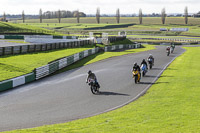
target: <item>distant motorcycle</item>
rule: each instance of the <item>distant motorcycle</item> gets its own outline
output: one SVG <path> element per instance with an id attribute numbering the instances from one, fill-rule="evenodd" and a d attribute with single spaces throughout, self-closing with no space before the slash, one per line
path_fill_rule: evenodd
<path id="1" fill-rule="evenodd" d="M 153 59 L 151 58 L 148 59 L 149 68 L 152 69 L 153 63 Z"/>
<path id="2" fill-rule="evenodd" d="M 167 48 L 166 51 L 168 57 L 170 53 L 170 48 Z"/>
<path id="3" fill-rule="evenodd" d="M 89 85 L 92 93 L 94 94 L 98 94 L 99 92 L 99 88 L 97 82 L 93 79 L 89 79 L 88 85 Z"/>
<path id="4" fill-rule="evenodd" d="M 170 50 L 172 54 L 174 50 L 174 47 L 171 47 Z"/>
<path id="5" fill-rule="evenodd" d="M 134 69 L 132 72 L 133 76 L 134 81 L 135 79 L 135 84 L 137 84 L 140 80 L 140 74 L 138 70 Z"/>

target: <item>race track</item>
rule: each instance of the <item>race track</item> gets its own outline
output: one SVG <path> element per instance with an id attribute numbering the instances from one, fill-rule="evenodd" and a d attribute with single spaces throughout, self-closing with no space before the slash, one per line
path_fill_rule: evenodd
<path id="1" fill-rule="evenodd" d="M 157 49 L 150 51 L 116 57 L 111 58 L 66 72 L 45 78 L 27 85 L 16 88 L 7 92 L 0 93 L 0 132 L 10 130 L 28 128 L 51 124 L 58 123 L 62 123 L 73 120 L 87 117 L 99 114 L 116 108 L 126 104 L 136 99 L 144 93 L 160 75 L 165 67 L 175 58 L 184 52 L 185 50 L 177 46 L 173 54 L 168 57 L 166 55 L 164 46 L 157 46 Z M 134 62 L 140 63 L 143 58 L 147 58 L 150 53 L 155 57 L 155 67 L 147 73 L 147 76 L 141 79 L 141 83 L 136 85 L 133 80 L 131 71 Z M 88 70 L 92 70 L 96 75 L 101 86 L 99 95 L 93 95 L 90 90 L 88 85 L 85 82 Z"/>

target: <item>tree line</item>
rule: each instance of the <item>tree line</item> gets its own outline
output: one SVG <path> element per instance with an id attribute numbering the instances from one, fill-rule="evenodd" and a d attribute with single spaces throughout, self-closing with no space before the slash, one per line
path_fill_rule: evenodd
<path id="1" fill-rule="evenodd" d="M 86 17 L 86 14 L 82 12 L 79 12 L 79 10 L 75 11 L 67 11 L 63 10 L 53 11 L 47 11 L 43 13 L 41 8 L 39 11 L 39 15 L 40 23 L 42 23 L 43 19 L 47 19 L 58 18 L 58 22 L 61 23 L 61 19 L 64 18 L 69 18 L 76 17 L 77 19 L 77 23 L 80 23 L 80 17 Z M 161 11 L 161 15 L 160 13 L 161 19 L 161 23 L 164 24 L 165 24 L 167 15 L 166 12 L 165 8 L 164 7 Z M 184 10 L 184 20 L 185 24 L 188 24 L 188 10 L 187 5 Z M 139 20 L 139 24 L 143 24 L 143 16 L 142 9 L 139 9 L 139 13 L 138 16 Z M 97 8 L 96 13 L 96 20 L 99 25 L 100 22 L 100 16 L 101 18 L 100 12 L 100 8 Z M 120 11 L 119 7 L 116 11 L 116 21 L 119 25 L 120 21 Z M 22 11 L 22 15 L 21 16 L 23 23 L 25 23 L 25 15 L 24 11 Z M 4 12 L 3 18 L 4 22 L 6 19 L 6 15 Z"/>
<path id="2" fill-rule="evenodd" d="M 40 9 L 39 14 L 40 18 L 46 19 L 59 18 L 68 18 L 77 17 L 78 14 L 80 17 L 86 17 L 86 14 L 82 12 L 77 11 L 79 10 L 75 11 L 68 11 L 64 10 L 52 11 L 47 11 L 43 13 L 42 14 L 42 9 Z"/>

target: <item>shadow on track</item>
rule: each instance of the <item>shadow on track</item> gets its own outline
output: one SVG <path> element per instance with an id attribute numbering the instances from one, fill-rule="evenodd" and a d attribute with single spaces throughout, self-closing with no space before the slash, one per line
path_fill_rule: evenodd
<path id="1" fill-rule="evenodd" d="M 168 70 L 177 70 L 179 69 L 170 68 L 165 69 Z"/>
<path id="2" fill-rule="evenodd" d="M 173 76 L 169 76 L 163 75 L 158 77 L 158 76 L 149 75 L 145 75 L 144 77 L 153 78 L 159 77 L 157 78 L 164 77 L 175 77 Z"/>
<path id="3" fill-rule="evenodd" d="M 153 68 L 150 70 L 164 70 L 161 68 Z"/>
<path id="4" fill-rule="evenodd" d="M 170 82 L 158 82 L 154 83 L 150 82 L 140 82 L 139 84 L 149 85 L 158 84 L 164 84 L 165 83 L 166 84 Z"/>
<path id="5" fill-rule="evenodd" d="M 155 78 L 158 76 L 149 75 L 146 75 L 143 77 Z"/>
<path id="6" fill-rule="evenodd" d="M 159 76 L 159 78 L 162 77 L 173 77 L 175 76 L 171 76 L 161 75 L 163 76 Z"/>
<path id="7" fill-rule="evenodd" d="M 161 68 L 153 68 L 150 70 L 164 70 Z M 165 70 L 176 70 L 178 69 L 168 68 Z"/>
<path id="8" fill-rule="evenodd" d="M 105 96 L 114 95 L 120 95 L 125 96 L 129 96 L 131 95 L 120 93 L 110 92 L 100 91 L 99 95 L 107 95 Z"/>

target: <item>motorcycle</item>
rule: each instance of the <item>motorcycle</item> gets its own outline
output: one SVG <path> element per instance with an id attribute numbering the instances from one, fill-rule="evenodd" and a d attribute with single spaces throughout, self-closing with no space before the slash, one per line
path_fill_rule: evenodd
<path id="1" fill-rule="evenodd" d="M 135 80 L 135 84 L 138 84 L 136 83 L 140 82 L 140 74 L 138 70 L 134 69 L 132 72 L 134 80 Z"/>
<path id="2" fill-rule="evenodd" d="M 166 51 L 167 55 L 168 57 L 170 53 L 170 49 L 167 49 Z"/>
<path id="3" fill-rule="evenodd" d="M 153 63 L 153 59 L 152 58 L 148 58 L 148 60 L 149 68 L 152 69 Z"/>
<path id="4" fill-rule="evenodd" d="M 94 79 L 89 79 L 89 83 L 88 84 L 90 87 L 92 93 L 94 94 L 98 94 L 99 92 L 99 87 L 97 83 Z"/>
<path id="5" fill-rule="evenodd" d="M 172 54 L 174 50 L 174 47 L 172 47 L 170 48 L 171 52 Z"/>
<path id="6" fill-rule="evenodd" d="M 141 67 L 142 73 L 141 71 L 142 75 L 142 76 L 146 76 L 145 75 L 147 72 L 147 68 L 146 64 L 142 64 Z"/>

